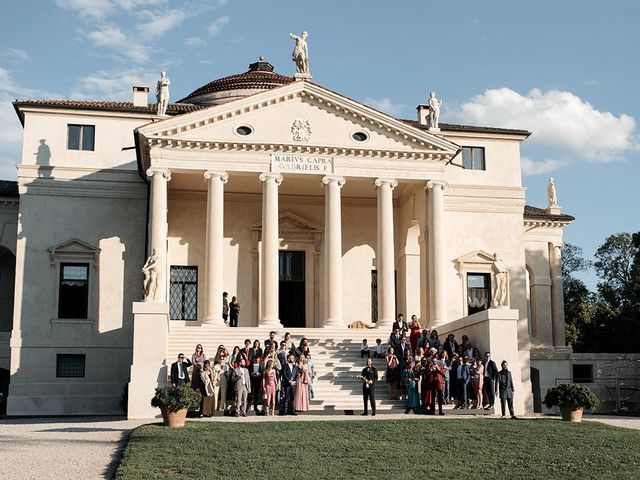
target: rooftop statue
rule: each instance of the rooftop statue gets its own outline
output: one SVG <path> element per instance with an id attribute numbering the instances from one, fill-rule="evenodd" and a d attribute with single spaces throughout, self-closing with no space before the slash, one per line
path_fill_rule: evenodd
<path id="1" fill-rule="evenodd" d="M 296 65 L 296 73 L 309 75 L 309 60 L 308 49 L 306 40 L 308 36 L 308 32 L 303 31 L 300 36 L 290 33 L 290 38 L 296 41 L 292 55 L 292 59 Z"/>
<path id="2" fill-rule="evenodd" d="M 503 261 L 497 253 L 494 253 L 494 260 L 492 267 L 494 272 L 495 284 L 493 295 L 492 306 L 497 307 L 504 307 L 508 305 L 509 291 L 509 273 Z"/>
<path id="3" fill-rule="evenodd" d="M 441 98 L 439 101 L 436 97 L 436 92 L 432 91 L 429 95 L 429 110 L 428 125 L 430 129 L 433 128 L 438 129 L 439 120 L 440 108 L 443 102 Z"/>
<path id="4" fill-rule="evenodd" d="M 558 207 L 557 198 L 557 194 L 555 186 L 553 177 L 549 177 L 548 187 L 547 188 L 548 198 L 549 208 L 554 207 Z"/>
<path id="5" fill-rule="evenodd" d="M 157 115 L 166 115 L 166 112 L 169 101 L 169 89 L 170 81 L 167 76 L 165 71 L 162 71 L 160 78 L 157 83 L 156 91 L 157 105 Z"/>

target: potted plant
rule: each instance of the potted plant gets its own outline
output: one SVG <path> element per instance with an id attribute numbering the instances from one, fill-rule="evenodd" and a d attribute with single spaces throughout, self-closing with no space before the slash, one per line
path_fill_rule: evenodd
<path id="1" fill-rule="evenodd" d="M 166 386 L 155 388 L 155 394 L 151 400 L 151 406 L 160 408 L 165 426 L 175 428 L 184 426 L 188 408 L 198 406 L 201 399 L 201 394 L 188 386 Z"/>
<path id="2" fill-rule="evenodd" d="M 581 421 L 584 409 L 594 410 L 598 406 L 599 402 L 596 396 L 588 387 L 578 384 L 562 384 L 548 390 L 544 399 L 544 403 L 547 408 L 551 408 L 554 406 L 558 406 L 562 415 L 562 419 L 566 421 L 577 422 Z"/>

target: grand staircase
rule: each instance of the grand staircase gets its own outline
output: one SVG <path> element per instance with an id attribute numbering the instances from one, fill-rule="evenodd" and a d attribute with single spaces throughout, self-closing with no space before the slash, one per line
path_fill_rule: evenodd
<path id="1" fill-rule="evenodd" d="M 357 414 L 363 411 L 362 390 L 360 381 L 355 378 L 365 366 L 366 359 L 360 359 L 360 347 L 363 338 L 367 338 L 373 353 L 376 338 L 381 338 L 384 344 L 389 333 L 371 329 L 324 328 L 318 329 L 287 329 L 291 334 L 292 341 L 297 345 L 304 336 L 308 339 L 315 372 L 315 379 L 313 383 L 314 398 L 310 403 L 310 409 L 313 413 L 346 414 Z M 224 344 L 230 353 L 235 345 L 243 347 L 245 339 L 249 338 L 253 342 L 257 338 L 264 348 L 264 340 L 268 337 L 269 329 L 247 328 L 218 328 L 206 326 L 182 326 L 174 328 L 170 331 L 167 358 L 167 364 L 174 362 L 179 352 L 189 357 L 193 352 L 197 343 L 202 344 L 207 357 L 213 357 L 219 344 Z M 373 359 L 373 363 L 379 373 L 379 379 L 375 388 L 377 409 L 379 413 L 397 413 L 404 412 L 406 400 L 390 400 L 385 379 L 385 359 Z M 285 330 L 276 330 L 276 340 L 280 341 L 284 337 Z M 469 409 L 465 411 L 452 410 L 449 406 L 446 413 L 469 413 Z"/>

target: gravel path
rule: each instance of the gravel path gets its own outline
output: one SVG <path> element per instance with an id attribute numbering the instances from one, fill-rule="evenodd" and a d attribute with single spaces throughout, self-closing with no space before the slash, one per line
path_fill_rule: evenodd
<path id="1" fill-rule="evenodd" d="M 0 479 L 17 479 L 21 480 L 54 478 L 60 480 L 112 478 L 120 453 L 130 431 L 140 425 L 157 421 L 151 420 L 128 421 L 118 417 L 72 417 L 68 418 L 29 418 L 0 420 Z M 276 421 L 370 420 L 383 420 L 417 418 L 413 415 L 395 414 L 382 414 L 375 417 L 336 415 L 306 415 L 275 417 Z M 640 418 L 609 416 L 589 416 L 584 419 L 626 428 L 640 429 Z M 261 417 L 249 416 L 245 418 L 216 417 L 196 421 L 211 422 L 254 422 L 273 421 L 273 417 Z M 436 416 L 427 418 L 445 421 L 450 418 L 467 418 L 471 420 L 477 417 L 462 415 L 447 415 L 443 417 Z M 523 419 L 529 422 L 539 418 L 560 418 L 549 416 L 533 416 Z"/>

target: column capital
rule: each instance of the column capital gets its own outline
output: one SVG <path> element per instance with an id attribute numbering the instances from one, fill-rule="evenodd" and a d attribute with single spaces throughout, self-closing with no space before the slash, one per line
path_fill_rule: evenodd
<path id="1" fill-rule="evenodd" d="M 222 183 L 226 183 L 228 180 L 229 176 L 227 172 L 225 171 L 220 171 L 206 170 L 203 175 L 206 183 L 210 179 L 214 178 L 218 178 Z"/>
<path id="2" fill-rule="evenodd" d="M 346 182 L 345 178 L 341 176 L 337 175 L 327 175 L 322 178 L 322 183 L 326 185 L 328 185 L 332 183 L 337 183 L 338 187 L 342 188 Z"/>
<path id="3" fill-rule="evenodd" d="M 382 177 L 375 179 L 374 184 L 376 188 L 379 188 L 383 186 L 387 185 L 393 190 L 398 184 L 397 180 L 392 178 L 385 178 Z"/>
<path id="4" fill-rule="evenodd" d="M 274 181 L 277 185 L 279 185 L 283 182 L 283 178 L 281 174 L 277 173 L 268 172 L 264 172 L 259 175 L 259 181 L 263 183 L 270 181 Z"/>
<path id="5" fill-rule="evenodd" d="M 171 179 L 171 170 L 166 168 L 159 168 L 151 167 L 146 170 L 146 175 L 150 177 L 152 177 L 157 174 L 162 175 L 165 180 L 170 181 Z"/>
<path id="6" fill-rule="evenodd" d="M 448 187 L 448 183 L 444 180 L 428 180 L 425 186 L 426 191 L 427 190 L 432 190 L 438 188 L 442 189 L 443 190 Z"/>

